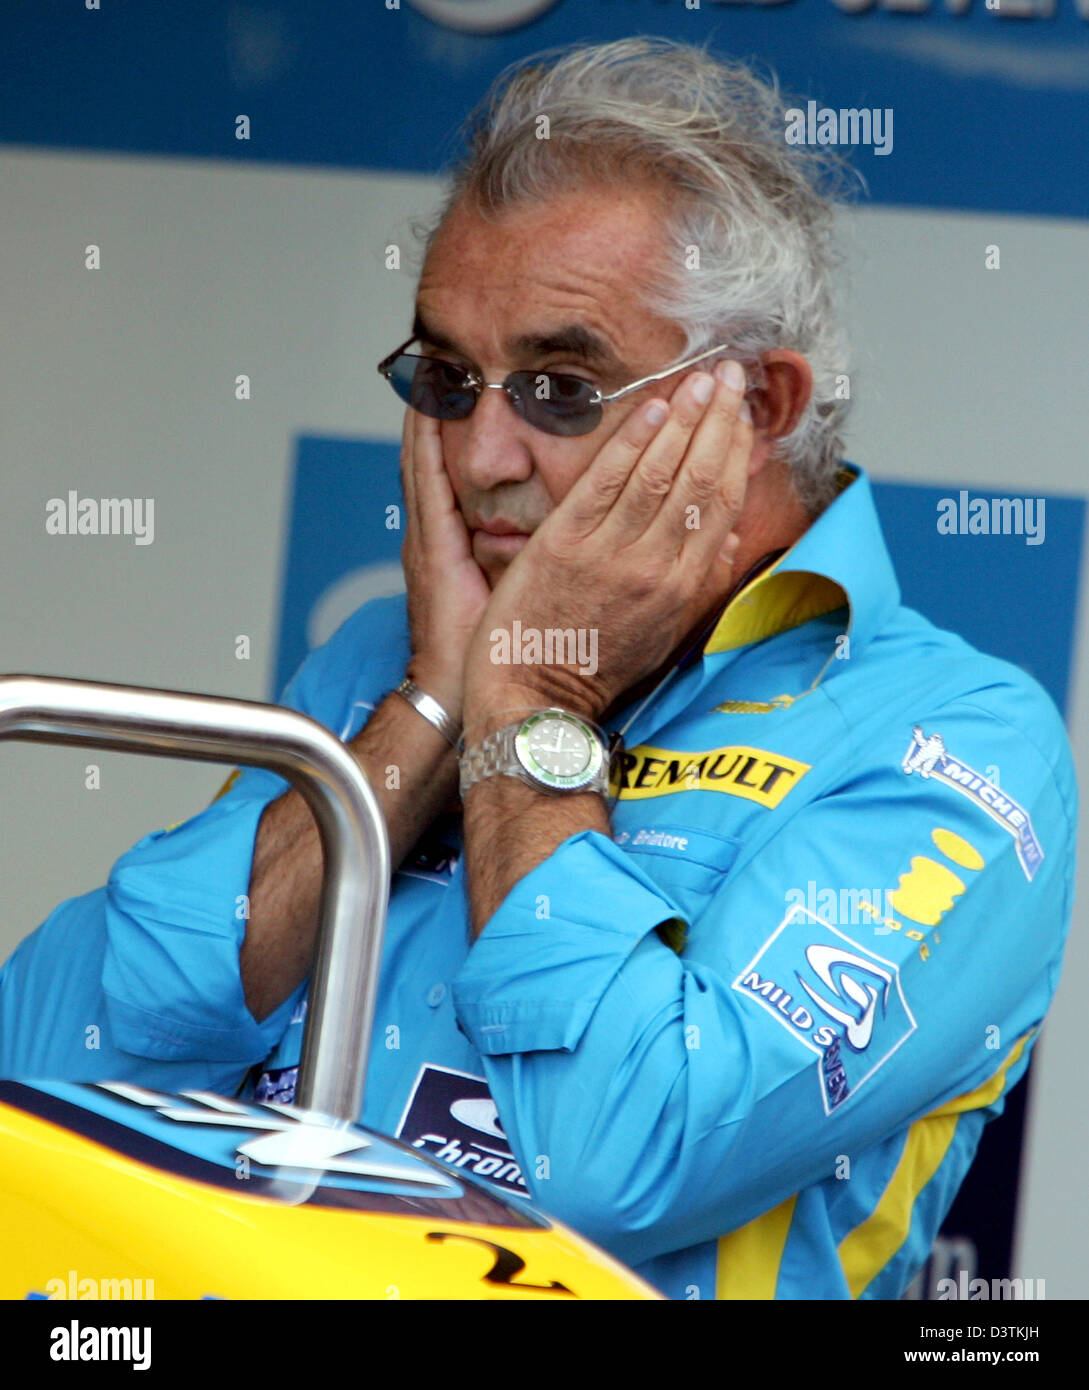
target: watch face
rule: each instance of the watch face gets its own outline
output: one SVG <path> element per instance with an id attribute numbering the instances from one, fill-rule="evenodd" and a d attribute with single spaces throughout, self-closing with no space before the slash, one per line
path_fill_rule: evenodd
<path id="1" fill-rule="evenodd" d="M 524 722 L 515 739 L 515 749 L 522 766 L 537 780 L 558 790 L 576 789 L 593 781 L 604 761 L 600 743 L 589 728 L 573 716 L 550 712 L 532 716 Z"/>

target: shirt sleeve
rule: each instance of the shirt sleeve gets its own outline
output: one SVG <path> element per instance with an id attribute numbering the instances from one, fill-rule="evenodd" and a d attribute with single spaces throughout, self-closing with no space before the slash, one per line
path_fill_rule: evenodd
<path id="1" fill-rule="evenodd" d="M 986 707 L 956 702 L 932 713 L 962 768 L 992 770 L 1002 781 L 970 794 L 938 776 L 923 757 L 906 769 L 907 732 L 881 735 L 880 745 L 844 758 L 852 773 L 790 818 L 749 858 L 743 853 L 700 905 L 687 893 L 687 941 L 676 953 L 655 929 L 679 915 L 668 886 L 669 860 L 655 857 L 655 884 L 614 843 L 595 831 L 574 835 L 515 886 L 478 938 L 453 988 L 459 1024 L 480 1052 L 503 1126 L 536 1202 L 633 1265 L 725 1235 L 809 1186 L 831 1178 L 843 1156 L 857 1155 L 946 1103 L 1001 1109 L 1003 1092 L 1019 1077 L 1055 986 L 1072 897 L 1076 791 L 1066 736 L 1050 703 L 1041 718 L 1048 746 L 1043 749 Z"/>
<path id="2" fill-rule="evenodd" d="M 174 1061 L 214 1059 L 237 1064 L 242 1070 L 266 1057 L 285 1029 L 306 984 L 259 1024 L 246 1007 L 238 960 L 247 922 L 249 881 L 259 821 L 268 804 L 288 789 L 289 783 L 266 769 L 242 769 L 208 808 L 179 825 L 147 835 L 112 867 L 104 899 L 106 942 L 101 978 L 112 1034 L 119 1048 L 145 1058 Z M 285 689 L 279 703 L 312 716 L 344 740 L 354 736 L 399 677 L 408 653 L 398 620 L 403 599 L 376 600 L 353 614 L 324 646 L 311 653 Z"/>

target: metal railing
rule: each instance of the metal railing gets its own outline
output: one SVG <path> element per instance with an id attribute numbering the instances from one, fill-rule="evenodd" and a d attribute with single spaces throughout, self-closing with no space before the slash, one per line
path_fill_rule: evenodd
<path id="1" fill-rule="evenodd" d="M 77 745 L 157 756 L 260 767 L 281 775 L 303 795 L 316 817 L 325 861 L 319 931 L 295 1101 L 295 1105 L 354 1122 L 360 1117 L 389 893 L 390 855 L 385 819 L 365 774 L 344 745 L 332 733 L 310 717 L 282 707 L 227 698 L 63 678 L 0 675 L 0 739 Z"/>

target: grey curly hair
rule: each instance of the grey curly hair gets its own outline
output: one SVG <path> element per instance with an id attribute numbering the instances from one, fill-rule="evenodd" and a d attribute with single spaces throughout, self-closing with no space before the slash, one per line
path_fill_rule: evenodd
<path id="1" fill-rule="evenodd" d="M 846 372 L 847 341 L 838 319 L 832 277 L 843 259 L 834 241 L 835 202 L 846 195 L 849 165 L 826 147 L 791 146 L 785 142 L 785 102 L 774 74 L 765 82 L 747 64 L 720 60 L 701 47 L 650 36 L 548 49 L 504 68 L 463 127 L 468 151 L 451 172 L 451 184 L 434 218 L 413 227 L 427 252 L 451 210 L 466 198 L 485 219 L 520 204 L 544 201 L 585 181 L 627 187 L 642 177 L 669 189 L 665 235 L 669 252 L 660 283 L 648 292 L 647 306 L 686 331 L 686 357 L 727 340 L 751 358 L 774 348 L 790 348 L 806 356 L 814 375 L 813 396 L 792 433 L 777 442 L 776 453 L 792 467 L 796 491 L 814 517 L 834 498 L 848 401 L 836 396 L 836 377 Z M 548 116 L 548 138 L 536 138 L 541 116 Z"/>

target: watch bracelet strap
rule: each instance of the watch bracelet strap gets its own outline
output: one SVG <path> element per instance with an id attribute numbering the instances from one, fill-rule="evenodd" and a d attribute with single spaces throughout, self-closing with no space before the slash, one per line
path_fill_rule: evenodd
<path id="1" fill-rule="evenodd" d="M 456 751 L 461 752 L 461 728 L 451 717 L 438 701 L 421 690 L 410 678 L 405 678 L 394 692 L 404 698 L 423 717 L 437 729 Z"/>
<path id="2" fill-rule="evenodd" d="M 463 799 L 468 789 L 480 781 L 495 775 L 506 775 L 540 788 L 542 785 L 522 770 L 516 751 L 515 739 L 527 715 L 552 712 L 566 713 L 557 707 L 537 707 L 520 711 L 524 718 L 500 728 L 485 736 L 472 748 L 462 748 L 459 758 L 459 794 Z M 607 792 L 610 761 L 610 747 L 602 731 L 588 719 L 578 715 L 579 722 L 589 726 L 604 750 L 603 785 L 596 788 L 592 783 L 582 790 Z"/>
<path id="3" fill-rule="evenodd" d="M 514 736 L 521 724 L 512 724 L 487 735 L 472 748 L 463 750 L 459 758 L 459 792 L 462 797 L 473 784 L 494 775 L 508 775 L 518 778 L 520 773 L 512 764 L 516 762 L 514 750 Z"/>

